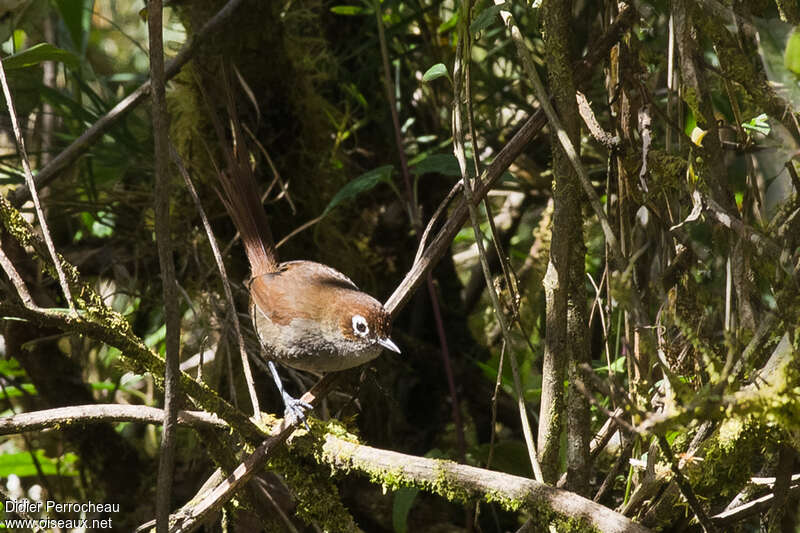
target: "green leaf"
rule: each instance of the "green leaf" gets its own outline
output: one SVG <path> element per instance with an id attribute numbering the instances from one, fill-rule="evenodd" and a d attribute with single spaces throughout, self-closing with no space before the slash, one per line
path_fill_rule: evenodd
<path id="1" fill-rule="evenodd" d="M 11 357 L 7 359 L 0 359 L 0 374 L 10 377 L 17 377 L 24 376 L 25 372 L 20 366 L 18 361 L 15 358 Z"/>
<path id="2" fill-rule="evenodd" d="M 20 452 L 18 453 L 7 453 L 0 455 L 0 478 L 8 477 L 9 475 L 14 474 L 20 477 L 27 477 L 39 475 L 30 452 Z M 35 450 L 34 454 L 42 470 L 45 475 L 78 475 L 72 466 L 76 462 L 77 456 L 71 453 L 68 453 L 61 457 L 61 465 L 57 461 L 46 456 L 43 450 Z"/>
<path id="3" fill-rule="evenodd" d="M 408 515 L 419 492 L 419 489 L 407 487 L 402 487 L 395 492 L 393 502 L 392 518 L 394 531 L 397 533 L 407 533 L 408 529 L 407 524 Z"/>
<path id="4" fill-rule="evenodd" d="M 431 154 L 413 164 L 410 169 L 413 174 L 418 175 L 429 173 L 438 173 L 447 176 L 460 176 L 461 174 L 457 160 L 453 154 Z"/>
<path id="5" fill-rule="evenodd" d="M 2 60 L 3 66 L 6 70 L 20 69 L 37 65 L 44 61 L 54 61 L 63 63 L 70 68 L 77 68 L 79 64 L 78 58 L 72 53 L 54 46 L 48 43 L 39 43 L 23 51 L 5 58 Z"/>
<path id="6" fill-rule="evenodd" d="M 117 385 L 113 383 L 106 381 L 101 382 L 90 382 L 89 384 L 92 390 L 97 391 L 112 391 L 117 389 Z"/>
<path id="7" fill-rule="evenodd" d="M 457 25 L 459 18 L 457 9 L 448 20 L 439 25 L 437 29 L 437 34 L 443 34 L 452 29 Z"/>
<path id="8" fill-rule="evenodd" d="M 762 134 L 766 136 L 770 134 L 771 128 L 769 124 L 767 115 L 763 113 L 742 124 L 743 128 L 750 131 L 754 131 Z"/>
<path id="9" fill-rule="evenodd" d="M 685 119 L 684 128 L 684 132 L 687 136 L 691 136 L 692 132 L 697 126 L 697 121 L 695 116 L 691 109 L 688 109 Z"/>
<path id="10" fill-rule="evenodd" d="M 448 76 L 448 72 L 446 66 L 442 63 L 437 63 L 431 67 L 423 74 L 422 81 L 425 82 L 429 82 L 441 77 Z"/>
<path id="11" fill-rule="evenodd" d="M 148 348 L 153 348 L 164 340 L 166 335 L 166 327 L 163 323 L 156 331 L 146 336 L 144 340 L 145 344 Z"/>
<path id="12" fill-rule="evenodd" d="M 354 198 L 360 194 L 370 190 L 382 182 L 389 182 L 394 168 L 392 165 L 385 165 L 366 172 L 353 180 L 346 185 L 336 193 L 324 210 L 321 216 L 324 217 L 332 210 L 341 203 L 347 200 Z"/>
<path id="13" fill-rule="evenodd" d="M 56 0 L 56 5 L 60 13 L 62 20 L 68 31 L 72 41 L 74 49 L 79 55 L 83 56 L 86 50 L 91 24 L 91 18 L 93 11 L 94 0 Z"/>
<path id="14" fill-rule="evenodd" d="M 8 398 L 20 397 L 24 395 L 37 395 L 38 393 L 34 385 L 32 384 L 27 383 L 19 385 L 5 385 L 0 391 L 0 400 L 4 400 Z"/>
<path id="15" fill-rule="evenodd" d="M 626 357 L 622 356 L 612 361 L 611 366 L 606 365 L 600 366 L 595 369 L 598 372 L 608 372 L 610 367 L 611 371 L 615 373 L 624 373 L 626 369 L 625 362 L 626 364 Z"/>
<path id="16" fill-rule="evenodd" d="M 787 69 L 795 74 L 800 75 L 800 28 L 795 28 L 792 32 L 787 42 L 784 54 L 784 65 Z"/>
<path id="17" fill-rule="evenodd" d="M 493 5 L 483 10 L 474 20 L 470 26 L 470 33 L 475 34 L 483 30 L 493 23 L 501 10 L 510 10 L 510 5 L 506 3 L 497 5 Z"/>
<path id="18" fill-rule="evenodd" d="M 668 431 L 665 436 L 665 437 L 670 445 L 674 443 L 674 441 L 683 433 L 680 431 L 672 430 L 674 431 Z"/>
<path id="19" fill-rule="evenodd" d="M 353 16 L 365 14 L 365 10 L 363 6 L 345 5 L 338 5 L 330 8 L 330 11 L 335 14 L 349 16 Z"/>

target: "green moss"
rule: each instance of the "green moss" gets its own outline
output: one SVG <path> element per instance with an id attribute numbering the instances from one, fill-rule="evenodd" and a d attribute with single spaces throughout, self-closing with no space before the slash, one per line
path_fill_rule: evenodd
<path id="1" fill-rule="evenodd" d="M 700 111 L 698 97 L 695 87 L 684 86 L 683 90 L 682 97 L 684 101 L 690 109 L 699 122 L 702 120 L 702 114 Z"/>
<path id="2" fill-rule="evenodd" d="M 737 441 L 742 434 L 745 428 L 744 422 L 738 418 L 732 418 L 724 421 L 720 426 L 718 434 L 719 436 L 718 441 L 719 445 L 722 449 L 729 450 L 733 449 Z"/>
<path id="3" fill-rule="evenodd" d="M 722 423 L 717 434 L 717 438 L 709 439 L 707 446 L 697 455 L 704 460 L 695 462 L 689 462 L 686 469 L 689 479 L 699 496 L 711 499 L 735 495 L 750 478 L 753 457 L 761 457 L 760 445 L 764 441 L 764 430 L 748 420 L 733 418 Z"/>
<path id="4" fill-rule="evenodd" d="M 543 505 L 539 507 L 528 506 L 529 519 L 534 526 L 534 530 L 539 531 L 547 531 L 547 525 L 552 525 L 558 533 L 599 533 L 599 530 L 586 521 L 585 519 L 572 517 L 566 518 Z"/>
<path id="5" fill-rule="evenodd" d="M 687 163 L 685 158 L 676 156 L 669 154 L 662 150 L 652 149 L 648 153 L 648 168 L 651 175 L 653 184 L 663 189 L 682 189 L 685 178 L 686 168 Z"/>
<path id="6" fill-rule="evenodd" d="M 483 499 L 488 503 L 493 503 L 497 504 L 506 511 L 515 512 L 519 510 L 526 504 L 526 500 L 520 499 L 510 498 L 496 491 L 490 491 L 485 494 Z"/>
<path id="7" fill-rule="evenodd" d="M 454 502 L 467 503 L 470 499 L 470 493 L 464 488 L 459 486 L 452 478 L 449 472 L 452 466 L 457 464 L 449 460 L 436 459 L 436 480 L 430 484 L 429 490 L 434 493 L 439 495 L 450 501 Z"/>
<path id="8" fill-rule="evenodd" d="M 318 465 L 309 462 L 290 454 L 288 450 L 283 450 L 269 460 L 269 467 L 281 475 L 295 496 L 297 517 L 309 524 L 315 524 L 325 531 L 345 532 L 358 531 L 354 520 L 342 503 L 338 489 L 334 483 L 331 476 Z"/>

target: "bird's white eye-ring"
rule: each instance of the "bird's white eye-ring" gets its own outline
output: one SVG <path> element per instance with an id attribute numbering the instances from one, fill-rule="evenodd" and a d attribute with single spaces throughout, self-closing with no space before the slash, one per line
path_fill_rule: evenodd
<path id="1" fill-rule="evenodd" d="M 369 333 L 369 328 L 366 320 L 363 316 L 359 315 L 354 315 L 352 318 L 352 325 L 354 334 L 360 337 L 366 337 Z"/>

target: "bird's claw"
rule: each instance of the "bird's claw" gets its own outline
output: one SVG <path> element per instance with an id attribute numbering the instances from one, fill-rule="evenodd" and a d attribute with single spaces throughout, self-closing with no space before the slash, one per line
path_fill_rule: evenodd
<path id="1" fill-rule="evenodd" d="M 286 420 L 289 424 L 293 424 L 297 421 L 301 421 L 309 432 L 310 428 L 305 415 L 305 411 L 313 409 L 313 406 L 307 402 L 292 397 L 287 394 L 285 394 L 283 398 L 285 406 L 285 411 L 284 415 Z"/>

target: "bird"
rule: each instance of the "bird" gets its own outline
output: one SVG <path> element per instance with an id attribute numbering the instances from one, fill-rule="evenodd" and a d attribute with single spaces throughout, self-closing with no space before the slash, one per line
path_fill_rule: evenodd
<path id="1" fill-rule="evenodd" d="M 312 406 L 286 393 L 274 362 L 296 369 L 323 373 L 344 370 L 364 364 L 374 359 L 385 349 L 400 354 L 400 349 L 391 339 L 391 317 L 379 301 L 359 289 L 351 279 L 332 267 L 308 259 L 279 262 L 266 213 L 262 206 L 254 174 L 247 159 L 233 153 L 228 159 L 229 169 L 217 171 L 222 190 L 219 195 L 240 235 L 250 267 L 250 277 L 246 284 L 249 294 L 249 312 L 258 339 L 264 350 L 272 377 L 284 403 L 286 420 L 300 420 L 308 427 L 304 412 Z"/>

